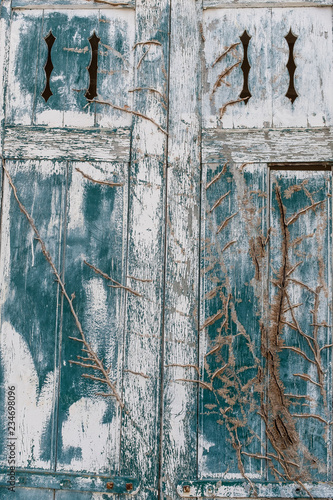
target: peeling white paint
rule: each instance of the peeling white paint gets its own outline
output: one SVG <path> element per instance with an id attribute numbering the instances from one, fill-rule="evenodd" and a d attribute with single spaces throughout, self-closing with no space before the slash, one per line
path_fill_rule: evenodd
<path id="1" fill-rule="evenodd" d="M 45 469 L 51 466 L 50 462 L 41 459 L 42 445 L 43 436 L 50 421 L 54 403 L 54 372 L 49 372 L 41 389 L 39 391 L 39 380 L 33 360 L 27 344 L 21 335 L 8 322 L 4 322 L 1 329 L 1 357 L 4 374 L 5 386 L 16 385 L 17 401 L 16 423 L 17 429 L 16 433 L 18 437 L 17 444 L 17 465 L 21 467 L 33 467 Z"/>

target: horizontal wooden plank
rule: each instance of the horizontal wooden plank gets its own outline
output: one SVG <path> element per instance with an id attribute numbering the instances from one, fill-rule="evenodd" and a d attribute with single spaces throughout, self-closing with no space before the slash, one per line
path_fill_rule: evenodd
<path id="1" fill-rule="evenodd" d="M 12 3 L 12 7 L 15 9 L 62 9 L 95 9 L 126 8 L 135 8 L 135 0 L 105 0 L 105 3 L 100 1 L 88 0 L 51 0 L 47 1 L 43 0 L 36 0 L 32 2 L 31 0 L 14 0 Z"/>
<path id="2" fill-rule="evenodd" d="M 249 483 L 243 480 L 239 481 L 224 481 L 211 479 L 213 480 L 191 481 L 183 481 L 177 485 L 177 491 L 180 496 L 184 498 L 204 497 L 225 498 L 251 498 L 255 497 L 264 498 L 310 498 L 306 492 L 298 483 L 286 482 L 253 482 L 257 490 L 257 496 L 251 489 Z M 313 498 L 318 498 L 327 499 L 333 496 L 333 483 L 326 483 L 317 482 L 312 484 L 305 483 L 304 485 L 311 494 Z"/>
<path id="3" fill-rule="evenodd" d="M 331 0 L 285 0 L 281 1 L 263 0 L 203 0 L 203 9 L 220 8 L 230 8 L 234 7 L 241 8 L 260 8 L 264 7 L 285 8 L 296 7 L 327 6 L 331 6 L 332 4 Z"/>
<path id="4" fill-rule="evenodd" d="M 112 477 L 104 475 L 74 474 L 70 473 L 56 472 L 26 469 L 17 469 L 15 473 L 16 480 L 15 489 L 20 487 L 29 488 L 47 488 L 59 490 L 86 491 L 104 492 L 106 493 L 111 492 L 115 494 L 133 494 L 137 493 L 140 485 L 137 479 L 132 477 Z M 8 471 L 5 469 L 0 469 L 0 487 L 4 486 L 8 487 L 7 481 L 8 479 Z"/>
<path id="5" fill-rule="evenodd" d="M 105 130 L 95 129 L 77 129 L 57 128 L 35 127 L 6 127 L 5 131 L 4 150 L 4 157 L 11 158 L 60 159 L 68 158 L 79 161 L 89 160 L 100 161 L 129 161 L 130 129 Z"/>
<path id="6" fill-rule="evenodd" d="M 293 162 L 319 162 L 332 160 L 333 154 L 333 131 L 329 128 L 314 128 L 310 129 L 266 129 L 258 130 L 250 129 L 239 131 L 230 131 L 211 129 L 207 129 L 203 134 L 203 162 L 208 163 L 218 163 L 222 161 L 249 162 L 265 162 L 270 163 Z"/>

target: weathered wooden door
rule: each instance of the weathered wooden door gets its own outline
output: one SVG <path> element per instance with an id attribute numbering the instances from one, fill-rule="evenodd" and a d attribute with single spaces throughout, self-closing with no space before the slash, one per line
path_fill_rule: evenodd
<path id="1" fill-rule="evenodd" d="M 332 378 L 331 357 L 332 285 L 332 173 L 332 8 L 326 0 L 269 2 L 219 0 L 55 1 L 4 0 L 1 5 L 0 60 L 0 100 L 2 172 L 0 269 L 1 379 L 1 498 L 77 500 L 103 499 L 119 493 L 142 498 L 216 497 L 325 498 L 332 496 Z"/>

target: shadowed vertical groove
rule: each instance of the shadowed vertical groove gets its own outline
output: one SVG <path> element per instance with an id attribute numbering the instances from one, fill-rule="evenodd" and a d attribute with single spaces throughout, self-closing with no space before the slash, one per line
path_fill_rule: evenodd
<path id="1" fill-rule="evenodd" d="M 124 267 L 126 282 L 127 283 L 129 252 L 129 235 L 130 213 L 130 201 L 131 173 L 131 168 L 133 151 L 132 150 L 134 123 L 134 115 L 132 115 L 132 120 L 130 130 L 130 135 L 129 158 L 127 170 L 127 213 L 126 222 L 127 226 L 126 233 L 126 239 L 125 260 Z M 121 356 L 122 356 L 121 381 L 120 395 L 123 402 L 124 398 L 124 371 L 125 349 L 127 318 L 126 312 L 127 306 L 127 294 L 125 290 L 123 290 L 123 301 L 124 307 L 123 330 L 122 343 L 123 341 Z M 120 417 L 119 453 L 118 472 L 120 475 L 122 464 L 122 435 L 123 415 L 123 411 L 119 407 Z M 135 33 L 137 33 L 137 16 L 135 16 Z M 133 72 L 132 82 L 135 82 L 135 72 Z M 101 18 L 100 11 L 99 12 L 99 19 Z M 117 499 L 121 498 L 118 494 Z M 96 106 L 95 108 L 95 116 L 96 114 Z"/>
<path id="2" fill-rule="evenodd" d="M 56 338 L 57 343 L 56 348 L 58 347 L 58 359 L 55 359 L 55 369 L 58 373 L 57 382 L 57 388 L 55 416 L 55 432 L 54 430 L 55 438 L 54 461 L 54 470 L 57 470 L 58 449 L 59 427 L 59 413 L 60 399 L 61 377 L 61 366 L 62 344 L 63 309 L 64 301 L 64 297 L 60 290 L 60 285 L 59 282 L 57 286 L 58 294 L 58 302 L 60 294 L 60 302 L 58 306 L 60 310 L 57 316 L 60 314 L 58 330 L 58 339 Z M 63 204 L 64 209 L 63 212 L 63 237 L 61 257 L 61 266 L 60 275 L 63 281 L 65 281 L 65 270 L 66 248 L 67 222 L 68 208 L 68 192 L 69 184 L 68 180 L 69 176 L 69 162 L 66 160 L 66 169 L 65 198 Z M 56 366 L 57 360 L 58 362 L 58 367 Z"/>
<path id="3" fill-rule="evenodd" d="M 160 372 L 160 385 L 159 418 L 160 422 L 159 437 L 158 491 L 158 500 L 163 500 L 162 483 L 163 447 L 163 426 L 164 410 L 163 406 L 164 402 L 164 372 L 165 350 L 165 314 L 166 292 L 167 257 L 167 244 L 168 240 L 167 236 L 168 224 L 167 226 L 168 214 L 168 166 L 169 140 L 169 109 L 170 87 L 170 71 L 171 49 L 171 29 L 172 7 L 172 0 L 169 0 L 168 36 L 168 57 L 167 62 L 168 66 L 167 83 L 167 104 L 166 129 L 167 131 L 165 147 L 165 189 L 164 212 L 164 238 L 163 247 L 164 251 L 163 262 L 163 276 L 162 285 L 163 289 L 162 298 L 162 316 L 161 329 Z"/>
<path id="4" fill-rule="evenodd" d="M 332 181 L 333 179 L 333 166 L 332 164 L 331 169 L 330 186 L 330 191 L 331 196 L 329 201 L 330 203 L 330 217 L 328 217 L 328 221 L 330 244 L 330 250 L 331 254 L 330 263 L 330 278 L 331 284 L 330 296 L 332 302 L 332 298 L 333 270 L 333 254 L 332 241 L 333 233 L 332 235 L 333 212 L 333 195 L 332 197 L 333 185 Z M 332 426 L 330 426 L 330 447 L 328 451 L 329 455 L 330 463 L 329 462 L 328 480 L 331 481 L 333 480 L 333 447 L 332 430 Z M 333 381 L 333 372 L 331 372 L 331 378 L 330 382 L 331 388 L 330 392 L 331 400 L 331 422 L 333 419 L 332 391 Z M 333 325 L 333 309 L 331 306 L 331 325 Z M 330 364 L 332 367 L 332 352 L 330 355 L 328 350 L 327 356 L 330 356 Z M 330 338 L 330 342 L 332 342 L 332 328 L 331 326 Z"/>

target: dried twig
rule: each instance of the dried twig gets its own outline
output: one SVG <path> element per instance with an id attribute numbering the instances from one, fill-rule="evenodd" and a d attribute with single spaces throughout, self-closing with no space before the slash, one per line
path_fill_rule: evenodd
<path id="1" fill-rule="evenodd" d="M 230 194 L 231 190 L 229 190 L 229 191 L 220 197 L 214 204 L 210 210 L 210 213 L 212 213 L 214 209 L 220 205 L 223 200 L 224 199 Z"/>
<path id="2" fill-rule="evenodd" d="M 214 94 L 219 87 L 220 87 L 222 83 L 227 83 L 224 81 L 224 77 L 228 76 L 234 68 L 238 66 L 241 62 L 242 61 L 237 61 L 237 62 L 225 69 L 218 77 L 213 87 L 213 89 L 211 93 L 210 99 L 212 99 Z"/>
<path id="3" fill-rule="evenodd" d="M 234 100 L 229 101 L 224 104 L 220 109 L 219 111 L 220 113 L 220 119 L 222 119 L 227 107 L 228 107 L 231 105 L 237 104 L 237 103 L 245 101 L 248 97 L 244 98 L 241 98 Z"/>
<path id="4" fill-rule="evenodd" d="M 165 365 L 165 368 L 172 367 L 190 368 L 192 368 L 196 370 L 199 376 L 200 376 L 200 371 L 198 366 L 193 364 L 181 364 L 173 363 L 171 364 Z"/>
<path id="5" fill-rule="evenodd" d="M 124 185 L 124 183 L 117 183 L 109 181 L 105 181 L 97 180 L 93 178 L 87 174 L 83 172 L 80 168 L 76 167 L 75 170 L 79 172 L 83 177 L 95 183 L 102 185 L 106 185 L 112 187 L 119 187 Z"/>
<path id="6" fill-rule="evenodd" d="M 107 101 L 93 100 L 88 100 L 88 102 L 85 107 L 91 104 L 91 103 L 95 103 L 104 105 L 108 105 L 114 109 L 118 110 L 140 117 L 149 121 L 155 125 L 160 131 L 166 135 L 168 135 L 167 131 L 160 126 L 156 121 L 149 117 L 139 112 L 130 109 L 126 107 L 121 107 Z"/>
<path id="7" fill-rule="evenodd" d="M 84 263 L 89 267 L 97 274 L 114 283 L 115 284 L 114 288 L 121 288 L 135 295 L 135 296 L 142 297 L 142 295 L 138 292 L 129 287 L 123 285 L 118 282 L 102 271 L 96 267 L 84 260 Z"/>
<path id="8" fill-rule="evenodd" d="M 226 227 L 230 220 L 237 215 L 239 211 L 237 211 L 237 212 L 226 218 L 223 222 L 218 228 L 216 232 L 216 234 L 219 234 L 224 227 Z"/>
<path id="9" fill-rule="evenodd" d="M 206 190 L 213 184 L 226 172 L 227 164 L 228 163 L 225 163 L 221 171 L 215 176 L 214 177 L 206 186 Z"/>
<path id="10" fill-rule="evenodd" d="M 299 216 L 305 213 L 309 210 L 323 203 L 325 203 L 326 200 L 322 200 L 322 201 L 317 202 L 299 211 L 288 219 L 285 223 L 286 223 L 286 227 L 287 226 L 291 224 L 297 220 Z"/>
<path id="11" fill-rule="evenodd" d="M 100 360 L 87 341 L 80 321 L 75 310 L 74 309 L 72 301 L 68 294 L 63 281 L 55 265 L 37 228 L 36 227 L 33 219 L 19 199 L 16 188 L 3 160 L 3 168 L 13 192 L 15 198 L 21 211 L 27 219 L 35 235 L 36 239 L 39 243 L 43 254 L 50 266 L 54 274 L 63 294 L 69 305 L 71 313 L 75 321 L 76 326 L 80 334 L 80 338 L 71 337 L 72 339 L 84 344 L 86 350 L 98 369 L 102 374 L 104 378 L 98 380 L 108 385 L 112 393 L 123 410 L 124 408 L 124 404 L 120 396 L 117 391 L 115 384 L 110 380 L 108 372 L 105 368 Z M 81 376 L 91 377 L 90 375 L 84 374 Z"/>
<path id="12" fill-rule="evenodd" d="M 230 51 L 239 45 L 240 45 L 240 42 L 237 42 L 232 44 L 224 50 L 224 52 L 217 57 L 213 63 L 212 66 L 213 67 L 225 57 L 229 52 Z"/>

